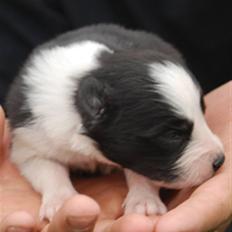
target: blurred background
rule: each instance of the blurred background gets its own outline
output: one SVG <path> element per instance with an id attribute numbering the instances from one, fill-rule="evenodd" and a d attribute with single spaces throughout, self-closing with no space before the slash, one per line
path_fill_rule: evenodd
<path id="1" fill-rule="evenodd" d="M 222 0 L 218 1 L 212 0 L 148 0 L 144 1 L 134 0 L 63 0 L 0 0 L 0 104 L 3 104 L 6 93 L 11 82 L 30 51 L 37 45 L 63 32 L 95 23 L 117 23 L 132 29 L 141 29 L 156 33 L 166 40 L 171 43 L 182 52 L 190 68 L 202 85 L 205 93 L 232 79 L 232 71 L 231 67 L 232 61 L 232 9 L 230 1 Z"/>
<path id="2" fill-rule="evenodd" d="M 10 84 L 28 55 L 34 47 L 63 32 L 92 24 L 101 23 L 117 23 L 132 29 L 140 29 L 156 33 L 179 49 L 183 55 L 190 69 L 196 76 L 206 93 L 223 84 L 232 79 L 232 9 L 230 1 L 222 0 L 218 1 L 212 0 L 148 0 L 144 1 L 138 0 L 42 0 L 0 0 L 0 104 L 4 105 L 4 100 Z"/>

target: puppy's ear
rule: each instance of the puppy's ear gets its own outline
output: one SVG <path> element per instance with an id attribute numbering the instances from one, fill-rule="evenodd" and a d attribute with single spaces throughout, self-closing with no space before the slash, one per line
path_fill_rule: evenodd
<path id="1" fill-rule="evenodd" d="M 84 125 L 88 130 L 94 130 L 97 126 L 100 123 L 105 119 L 107 107 L 108 107 L 110 99 L 110 87 L 105 83 L 104 82 L 93 77 L 84 77 L 79 83 L 79 85 L 77 93 L 77 106 L 80 113 L 81 114 Z"/>

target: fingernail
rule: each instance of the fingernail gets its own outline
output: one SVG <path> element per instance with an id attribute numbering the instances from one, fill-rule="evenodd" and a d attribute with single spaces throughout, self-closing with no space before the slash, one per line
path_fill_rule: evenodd
<path id="1" fill-rule="evenodd" d="M 97 218 L 96 216 L 86 216 L 82 217 L 69 217 L 68 219 L 68 223 L 70 226 L 71 227 L 76 229 L 75 231 L 81 232 L 87 230 L 89 231 L 90 228 L 93 227 L 95 222 Z"/>
<path id="2" fill-rule="evenodd" d="M 7 232 L 32 232 L 32 229 L 28 228 L 17 227 L 11 226 L 13 227 L 9 227 L 6 231 Z"/>

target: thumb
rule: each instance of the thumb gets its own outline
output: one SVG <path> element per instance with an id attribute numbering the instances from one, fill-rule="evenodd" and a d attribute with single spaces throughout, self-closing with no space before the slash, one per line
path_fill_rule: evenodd
<path id="1" fill-rule="evenodd" d="M 4 138 L 5 122 L 5 117 L 4 112 L 1 106 L 0 107 L 0 164 L 1 164 L 4 158 L 3 156 L 4 154 Z"/>
<path id="2" fill-rule="evenodd" d="M 4 132 L 5 122 L 5 115 L 3 110 L 1 106 L 0 107 L 0 141 L 4 140 L 3 139 Z"/>
<path id="3" fill-rule="evenodd" d="M 10 144 L 10 140 L 9 127 L 8 122 L 5 118 L 5 114 L 3 109 L 0 105 L 0 164 L 4 159 L 4 157 L 8 152 Z"/>
<path id="4" fill-rule="evenodd" d="M 156 228 L 156 232 L 197 232 L 208 231 L 217 227 L 224 222 L 229 218 L 232 211 L 232 201 L 231 186 L 230 182 L 231 180 L 231 176 L 225 173 L 221 173 L 201 186 L 194 192 L 190 198 L 181 204 L 177 207 L 161 217 L 158 223 Z"/>
<path id="5" fill-rule="evenodd" d="M 56 214 L 49 225 L 48 225 L 41 231 L 44 232 L 80 232 L 92 232 L 96 221 L 98 216 L 100 212 L 100 209 L 97 203 L 92 199 L 86 196 L 79 194 L 77 194 L 77 195 L 73 197 L 66 201 L 64 205 Z"/>

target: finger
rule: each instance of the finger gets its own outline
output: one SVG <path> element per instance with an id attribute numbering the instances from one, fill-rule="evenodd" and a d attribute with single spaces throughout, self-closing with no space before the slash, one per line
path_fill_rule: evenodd
<path id="1" fill-rule="evenodd" d="M 0 165 L 3 162 L 4 158 L 5 150 L 4 152 L 5 147 L 4 140 L 5 136 L 4 138 L 5 126 L 5 115 L 3 110 L 1 106 L 0 107 Z"/>
<path id="2" fill-rule="evenodd" d="M 232 199 L 230 187 L 229 181 L 230 177 L 222 174 L 215 177 L 203 185 L 187 200 L 174 209 L 170 211 L 165 215 L 161 217 L 157 225 L 156 230 L 158 232 L 179 232 L 186 231 L 190 232 L 201 231 L 208 231 L 216 227 L 220 224 L 228 219 L 232 210 Z M 220 186 L 217 185 L 220 184 Z"/>
<path id="3" fill-rule="evenodd" d="M 4 219 L 0 222 L 0 231 L 3 232 L 32 232 L 35 227 L 35 222 L 33 218 L 29 213 L 22 211 L 18 212 L 16 212 L 9 215 Z"/>
<path id="4" fill-rule="evenodd" d="M 3 155 L 6 154 L 8 147 L 9 149 L 10 140 L 9 127 L 8 122 L 5 118 L 5 114 L 3 109 L 0 105 L 0 152 L 2 157 L 0 158 L 2 159 L 4 158 Z"/>
<path id="5" fill-rule="evenodd" d="M 1 106 L 0 107 L 0 140 L 2 140 L 4 133 L 5 118 L 5 115 L 3 110 Z"/>
<path id="6" fill-rule="evenodd" d="M 95 227 L 94 232 L 141 232 L 141 231 L 146 232 L 151 232 L 154 230 L 155 224 L 155 218 L 153 221 L 152 219 L 145 216 L 133 214 L 129 215 L 126 215 L 116 220 L 104 220 L 97 222 L 96 226 Z"/>
<path id="7" fill-rule="evenodd" d="M 95 223 L 100 212 L 100 209 L 97 203 L 92 199 L 86 196 L 82 195 L 78 195 L 68 200 L 64 205 L 57 213 L 54 217 L 52 221 L 48 226 L 44 228 L 43 232 L 79 232 L 77 231 L 84 232 L 92 232 L 95 225 Z"/>
<path id="8" fill-rule="evenodd" d="M 3 134 L 3 130 L 1 130 L 3 128 L 5 117 L 4 111 L 3 110 L 1 106 L 0 107 L 0 127 L 1 129 L 0 129 L 0 133 L 1 137 Z"/>
<path id="9" fill-rule="evenodd" d="M 9 124 L 8 120 L 5 120 L 4 130 L 3 139 L 4 151 L 6 155 L 8 151 L 8 150 L 10 146 L 10 138 L 11 140 L 10 135 Z"/>

